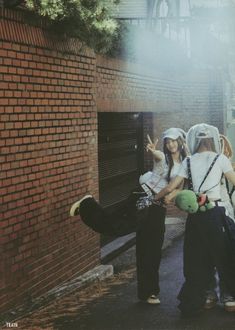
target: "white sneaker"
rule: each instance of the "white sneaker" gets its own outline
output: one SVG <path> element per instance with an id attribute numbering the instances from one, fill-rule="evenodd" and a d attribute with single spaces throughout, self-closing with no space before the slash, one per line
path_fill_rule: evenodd
<path id="1" fill-rule="evenodd" d="M 206 309 L 210 309 L 216 306 L 218 299 L 217 295 L 215 291 L 210 291 L 207 295 L 206 301 L 204 307 Z"/>
<path id="2" fill-rule="evenodd" d="M 75 216 L 79 214 L 79 208 L 82 201 L 88 198 L 92 198 L 92 195 L 85 195 L 84 197 L 76 202 L 71 206 L 69 214 L 71 215 L 69 216 Z"/>
<path id="3" fill-rule="evenodd" d="M 160 300 L 156 295 L 152 295 L 145 301 L 149 304 L 160 304 Z"/>
<path id="4" fill-rule="evenodd" d="M 217 300 L 213 298 L 207 298 L 204 306 L 205 309 L 210 309 L 216 306 L 217 302 Z"/>
<path id="5" fill-rule="evenodd" d="M 225 311 L 231 312 L 235 312 L 235 300 L 233 299 L 234 300 L 224 302 L 224 307 Z"/>

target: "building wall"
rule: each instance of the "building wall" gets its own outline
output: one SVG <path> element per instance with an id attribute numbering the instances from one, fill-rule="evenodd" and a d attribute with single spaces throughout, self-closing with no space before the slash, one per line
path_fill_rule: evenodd
<path id="1" fill-rule="evenodd" d="M 94 91 L 96 63 L 93 52 L 87 50 L 83 53 L 76 51 L 82 47 L 78 42 L 67 41 L 60 42 L 52 38 L 42 29 L 25 24 L 22 14 L 2 10 L 0 26 L 0 75 L 1 119 L 1 223 L 2 234 L 1 238 L 3 254 L 1 269 L 3 273 L 0 289 L 0 309 L 39 296 L 67 279 L 83 273 L 100 263 L 100 252 L 99 235 L 90 230 L 77 218 L 68 217 L 70 204 L 89 191 L 98 197 L 97 136 L 97 117 Z"/>
<path id="2" fill-rule="evenodd" d="M 121 0 L 117 7 L 114 11 L 114 15 L 117 17 L 126 18 L 146 17 L 147 15 L 147 0 L 137 0 L 139 1 L 133 0 Z"/>
<path id="3" fill-rule="evenodd" d="M 0 309 L 3 311 L 17 304 L 22 304 L 43 294 L 65 281 L 83 273 L 100 263 L 100 247 L 99 236 L 84 225 L 78 217 L 71 218 L 68 214 L 71 203 L 88 192 L 98 198 L 97 111 L 146 112 L 144 127 L 146 133 L 153 112 L 155 136 L 160 136 L 164 128 L 171 126 L 180 126 L 186 129 L 198 120 L 203 121 L 211 118 L 208 113 L 213 110 L 209 105 L 207 76 L 200 76 L 193 80 L 189 77 L 167 78 L 130 63 L 95 56 L 91 50 L 82 48 L 77 40 L 58 40 L 47 32 L 43 27 L 29 26 L 25 21 L 21 13 L 0 9 L 0 42 L 1 152 L 0 160 L 1 164 L 1 240 L 2 258 L 0 264 L 3 274 L 0 283 Z M 150 157 L 146 155 L 146 170 L 150 163 Z"/>

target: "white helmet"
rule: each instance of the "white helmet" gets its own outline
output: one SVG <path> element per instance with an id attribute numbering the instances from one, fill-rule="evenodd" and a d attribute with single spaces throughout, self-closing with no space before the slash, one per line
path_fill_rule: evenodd
<path id="1" fill-rule="evenodd" d="M 186 136 L 186 142 L 188 146 L 190 153 L 193 154 L 195 153 L 202 139 L 206 138 L 210 138 L 213 139 L 214 144 L 216 153 L 221 153 L 221 148 L 219 131 L 217 127 L 203 123 L 192 126 L 191 128 L 190 128 Z"/>

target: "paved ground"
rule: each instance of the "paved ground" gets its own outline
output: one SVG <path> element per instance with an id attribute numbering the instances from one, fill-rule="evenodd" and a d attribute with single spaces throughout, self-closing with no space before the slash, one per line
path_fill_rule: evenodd
<path id="1" fill-rule="evenodd" d="M 212 310 L 206 311 L 202 316 L 192 319 L 182 319 L 177 308 L 177 294 L 183 281 L 182 268 L 182 237 L 174 240 L 182 231 L 182 227 L 170 223 L 167 227 L 166 240 L 165 244 L 170 246 L 164 250 L 161 266 L 161 306 L 152 306 L 138 302 L 136 295 L 135 249 L 134 246 L 113 261 L 115 271 L 115 275 L 101 282 L 92 283 L 85 289 L 75 291 L 34 312 L 23 319 L 18 319 L 17 322 L 18 329 L 29 330 L 49 329 L 68 330 L 167 330 L 175 329 L 178 330 L 226 330 L 235 329 L 235 313 L 227 313 L 223 310 L 222 306 L 218 306 Z"/>

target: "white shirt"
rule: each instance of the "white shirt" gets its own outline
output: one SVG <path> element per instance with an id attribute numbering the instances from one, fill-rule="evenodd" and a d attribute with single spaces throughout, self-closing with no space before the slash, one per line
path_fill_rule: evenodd
<path id="1" fill-rule="evenodd" d="M 139 183 L 141 184 L 145 183 L 156 193 L 157 193 L 161 190 L 168 184 L 167 177 L 168 172 L 169 168 L 167 163 L 166 162 L 165 158 L 164 153 L 160 152 L 162 153 L 162 160 L 158 161 L 154 161 L 153 168 L 152 172 L 148 172 L 140 176 Z M 177 176 L 180 166 L 181 168 L 181 163 L 178 163 L 174 162 L 174 164 L 171 170 L 170 176 L 170 180 Z"/>
<path id="2" fill-rule="evenodd" d="M 195 192 L 206 192 L 210 200 L 214 200 L 221 199 L 220 185 L 222 174 L 233 170 L 231 163 L 227 157 L 223 154 L 219 155 L 219 156 L 209 174 L 201 187 L 199 191 L 199 188 L 212 162 L 216 155 L 216 152 L 207 151 L 206 152 L 196 153 L 190 157 L 191 173 L 192 175 L 193 189 Z M 188 178 L 187 160 L 185 159 L 182 164 L 179 170 L 178 175 L 185 178 Z"/>

